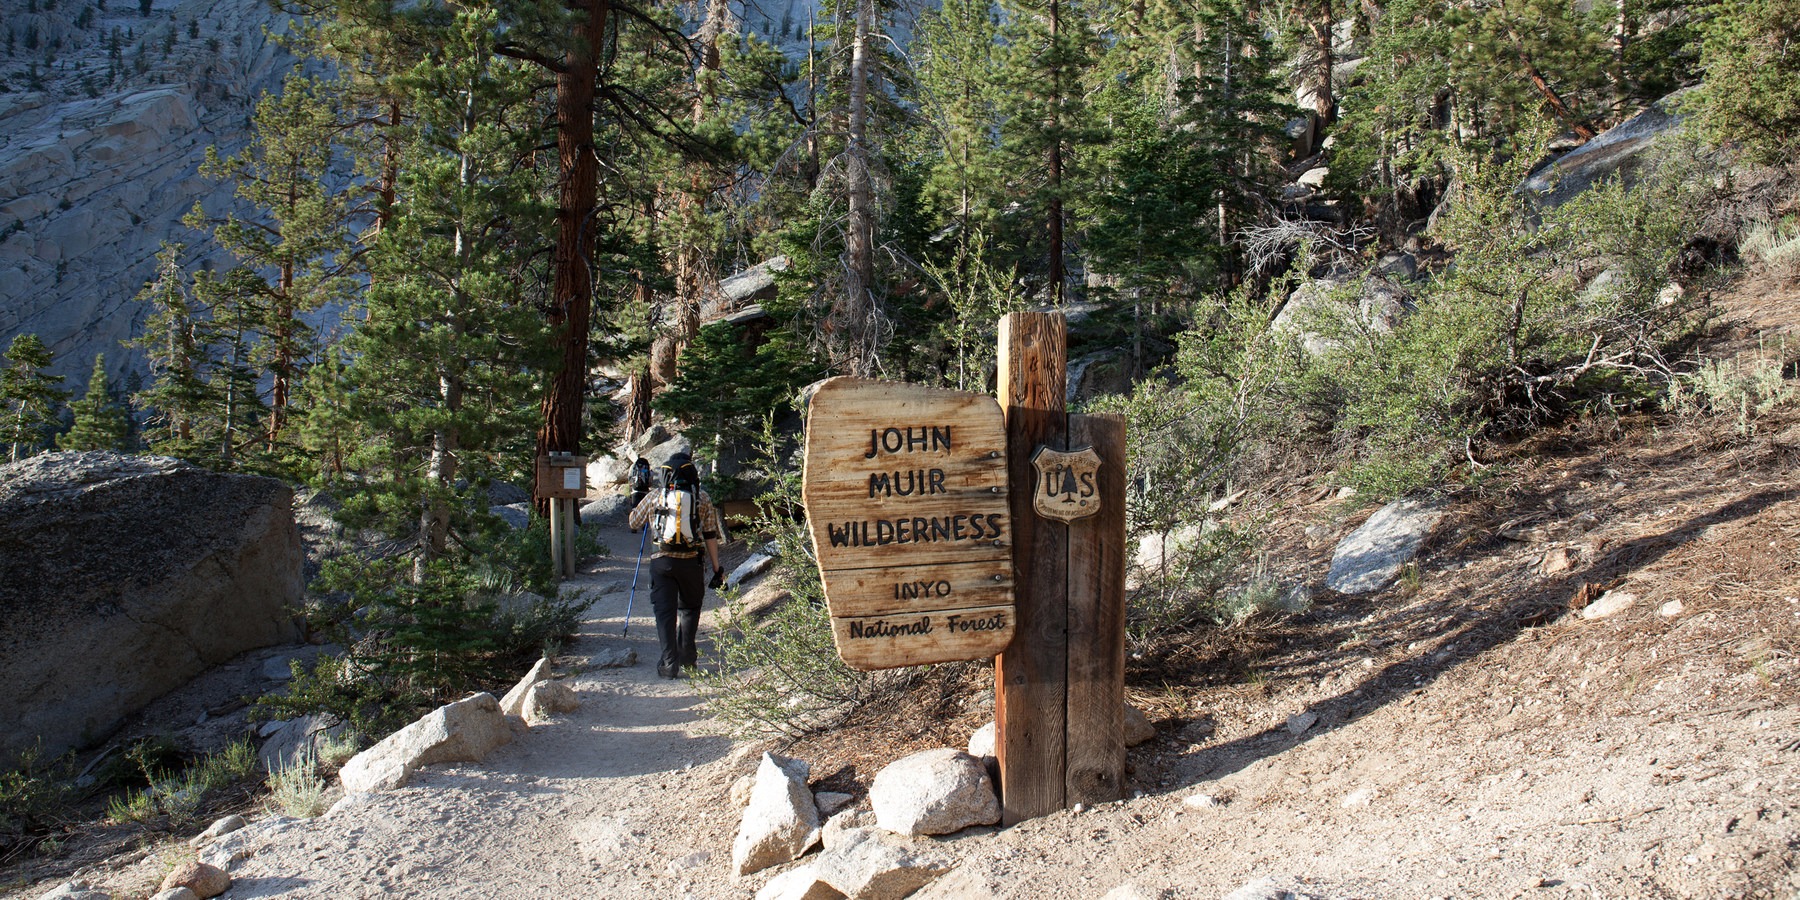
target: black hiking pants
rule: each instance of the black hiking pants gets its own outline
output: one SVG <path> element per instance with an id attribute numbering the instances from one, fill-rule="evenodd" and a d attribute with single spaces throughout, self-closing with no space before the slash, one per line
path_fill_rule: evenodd
<path id="1" fill-rule="evenodd" d="M 661 651 L 658 669 L 660 674 L 673 675 L 679 666 L 694 667 L 697 662 L 696 637 L 705 591 L 704 564 L 699 556 L 684 559 L 658 555 L 651 560 L 651 600 Z"/>

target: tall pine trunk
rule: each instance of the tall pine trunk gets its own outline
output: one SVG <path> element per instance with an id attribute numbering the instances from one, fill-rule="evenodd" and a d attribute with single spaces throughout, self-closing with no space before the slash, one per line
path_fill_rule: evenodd
<path id="1" fill-rule="evenodd" d="M 849 224 L 846 246 L 847 281 L 844 302 L 849 305 L 845 311 L 848 322 L 863 318 L 863 308 L 869 305 L 868 294 L 874 280 L 873 253 L 874 225 L 873 196 L 868 139 L 868 101 L 870 22 L 873 16 L 873 0 L 856 0 L 849 82 L 848 146 L 846 151 L 847 201 Z"/>
<path id="2" fill-rule="evenodd" d="M 686 189 L 676 191 L 677 241 L 674 264 L 675 290 L 670 327 L 656 337 L 651 354 L 652 391 L 661 392 L 679 375 L 679 355 L 695 338 L 700 327 L 701 309 L 709 284 L 714 280 L 705 260 L 705 249 L 698 242 L 696 224 L 713 189 L 713 178 L 709 166 L 700 160 L 686 163 Z M 694 76 L 696 90 L 689 115 L 696 129 L 702 126 L 716 104 L 716 83 L 722 65 L 718 42 L 731 14 L 726 0 L 709 0 L 695 40 L 699 54 Z"/>
<path id="3" fill-rule="evenodd" d="M 541 407 L 541 422 L 536 442 L 537 453 L 579 451 L 588 366 L 589 333 L 593 291 L 591 266 L 597 193 L 597 168 L 593 108 L 598 70 L 597 60 L 610 10 L 609 0 L 575 0 L 570 6 L 580 14 L 579 33 L 567 52 L 556 78 L 556 132 L 560 176 L 551 302 L 547 323 L 561 346 L 561 359 L 549 382 Z M 548 501 L 539 500 L 540 512 L 548 512 Z"/>
<path id="4" fill-rule="evenodd" d="M 1051 139 L 1047 154 L 1049 189 L 1047 216 L 1049 251 L 1049 279 L 1052 302 L 1059 306 L 1064 303 L 1066 280 L 1064 242 L 1063 159 L 1062 109 L 1069 86 L 1062 83 L 1064 67 L 1059 62 L 1052 77 L 1049 131 Z M 1051 53 L 1060 55 L 1058 44 L 1061 22 L 1060 0 L 1050 0 L 1048 25 Z"/>

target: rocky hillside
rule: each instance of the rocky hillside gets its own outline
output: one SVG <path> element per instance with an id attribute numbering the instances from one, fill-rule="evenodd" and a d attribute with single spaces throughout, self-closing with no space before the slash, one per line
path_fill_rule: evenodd
<path id="1" fill-rule="evenodd" d="M 231 202 L 231 188 L 200 178 L 196 171 L 209 145 L 229 154 L 243 145 L 254 103 L 263 92 L 276 89 L 294 61 L 269 35 L 286 30 L 285 21 L 259 0 L 147 0 L 140 4 L 98 0 L 4 0 L 4 55 L 0 55 L 0 344 L 25 331 L 39 334 L 57 355 L 55 371 L 68 376 L 85 375 L 95 353 L 107 353 L 108 370 L 117 377 L 133 365 L 117 344 L 132 334 L 143 314 L 132 300 L 153 272 L 155 254 L 164 240 L 190 244 L 190 260 L 202 257 L 200 236 L 179 223 L 197 201 L 215 210 Z"/>

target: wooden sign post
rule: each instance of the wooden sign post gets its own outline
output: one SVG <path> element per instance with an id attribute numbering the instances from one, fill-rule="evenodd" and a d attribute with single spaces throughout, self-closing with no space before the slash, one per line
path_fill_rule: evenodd
<path id="1" fill-rule="evenodd" d="M 864 670 L 995 656 L 1013 637 L 1013 514 L 1008 505 L 1005 426 L 997 402 L 985 395 L 850 378 L 833 378 L 818 389 L 810 402 L 802 489 L 839 654 L 849 666 Z"/>
<path id="2" fill-rule="evenodd" d="M 1066 414 L 1066 326 L 1060 314 L 1012 313 L 1001 322 L 999 397 L 848 378 L 830 379 L 809 402 L 803 495 L 839 654 L 850 666 L 865 670 L 999 655 L 996 664 L 996 741 L 1001 771 L 1003 822 L 1011 824 L 1074 805 L 1118 800 L 1124 789 L 1124 670 L 1125 426 L 1121 416 Z"/>
<path id="3" fill-rule="evenodd" d="M 550 538 L 553 570 L 558 577 L 573 577 L 576 573 L 577 556 L 576 537 L 579 531 L 579 502 L 586 497 L 585 472 L 588 458 L 565 453 L 552 453 L 538 456 L 535 484 L 538 497 L 548 498 L 550 509 Z"/>
<path id="4" fill-rule="evenodd" d="M 1013 486 L 1033 485 L 1031 490 L 1013 490 L 1009 505 L 1013 523 L 1017 636 L 996 662 L 996 744 L 1001 769 L 1003 824 L 1011 824 L 1081 803 L 1094 804 L 1120 798 L 1124 784 L 1123 701 L 1124 659 L 1125 431 L 1122 417 L 1066 414 L 1066 326 L 1061 314 L 1013 313 L 1002 319 L 999 350 L 1000 404 L 1006 420 L 1008 470 Z"/>

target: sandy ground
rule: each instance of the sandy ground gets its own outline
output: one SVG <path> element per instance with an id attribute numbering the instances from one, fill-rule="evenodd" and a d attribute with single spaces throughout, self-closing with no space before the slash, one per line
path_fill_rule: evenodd
<path id="1" fill-rule="evenodd" d="M 1712 534 L 1634 569 L 1652 600 L 1657 577 L 1697 578 L 1699 558 L 1743 538 L 1770 545 L 1751 592 L 1714 589 L 1671 618 L 1646 601 L 1615 617 L 1591 622 L 1570 614 L 1540 625 L 1493 625 L 1536 595 L 1503 582 L 1495 555 L 1473 563 L 1443 549 L 1422 578 L 1445 589 L 1320 606 L 1307 633 L 1412 635 L 1406 642 L 1354 637 L 1329 660 L 1266 655 L 1267 676 L 1210 693 L 1206 710 L 1160 717 L 1159 737 L 1132 751 L 1134 798 L 1089 810 L 1056 814 L 1011 829 L 981 828 L 927 842 L 956 856 L 961 864 L 922 897 L 1094 898 L 1126 886 L 1147 897 L 1212 898 L 1259 881 L 1310 897 L 1795 897 L 1795 848 L 1800 845 L 1800 721 L 1792 649 L 1800 613 L 1800 551 L 1800 487 L 1787 482 L 1749 517 L 1711 522 Z M 583 704 L 577 714 L 540 726 L 480 764 L 429 768 L 409 786 L 254 840 L 227 897 L 749 897 L 772 872 L 739 879 L 727 872 L 736 816 L 726 790 L 751 760 L 705 730 L 688 683 L 655 677 L 653 633 L 641 604 L 627 639 L 620 636 L 631 560 L 594 560 L 570 589 L 597 593 L 579 641 L 563 660 Z M 582 670 L 582 661 L 624 645 L 640 653 L 634 668 Z M 1288 717 L 1311 712 L 1319 722 L 1295 734 Z M 1544 547 L 1520 543 L 1511 555 L 1534 558 Z M 1478 598 L 1468 589 L 1484 582 L 1498 595 Z"/>

